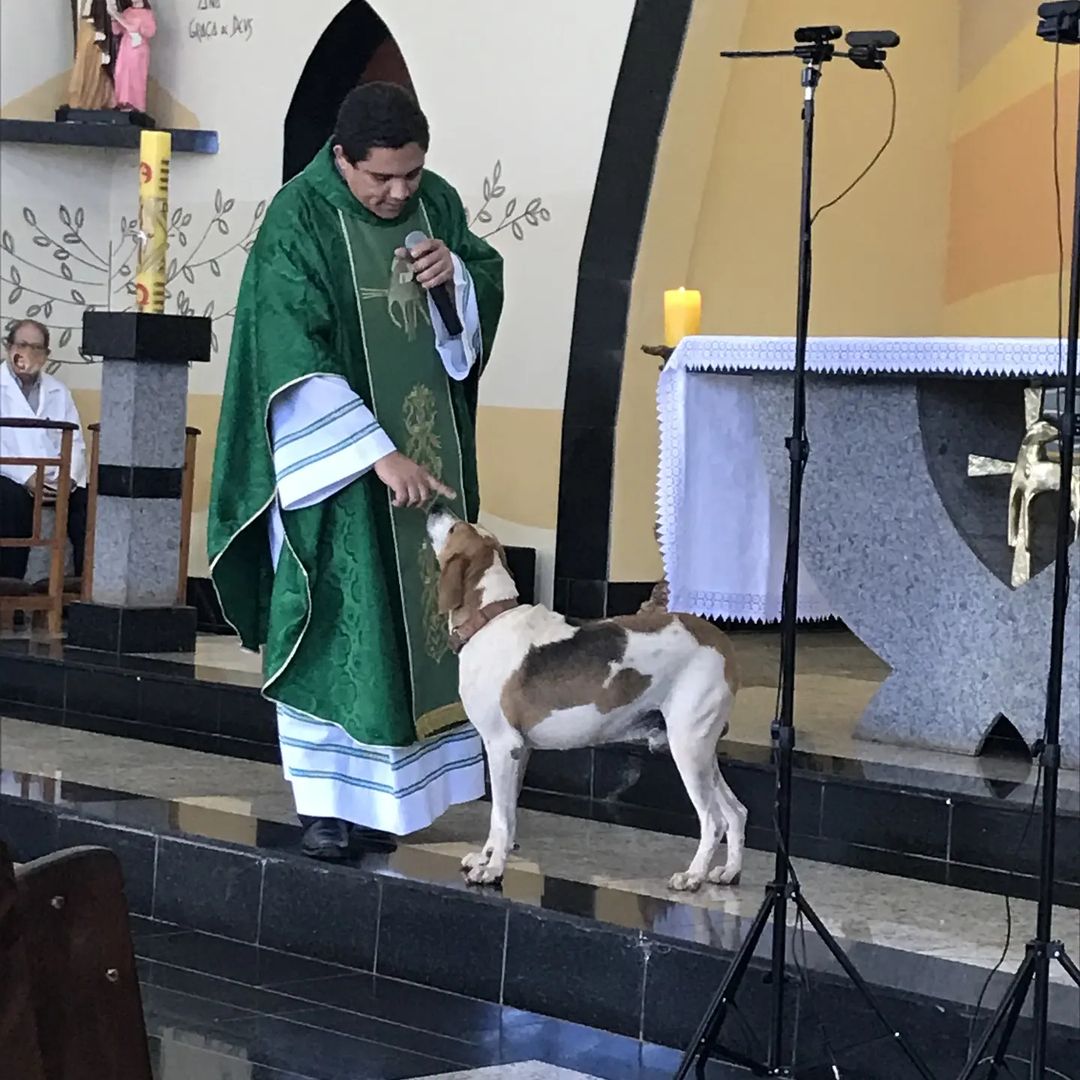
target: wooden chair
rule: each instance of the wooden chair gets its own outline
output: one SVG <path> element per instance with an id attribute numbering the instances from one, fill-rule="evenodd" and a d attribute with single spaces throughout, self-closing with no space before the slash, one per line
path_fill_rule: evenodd
<path id="1" fill-rule="evenodd" d="M 151 1080 L 151 1064 L 121 868 L 113 851 L 86 847 L 63 850 L 15 868 L 5 847 L 0 843 L 0 1034 L 0 1059 L 5 1077 L 20 1080 Z"/>
<path id="2" fill-rule="evenodd" d="M 181 497 L 181 526 L 177 589 L 177 605 L 186 605 L 186 599 L 189 565 L 197 441 L 202 431 L 188 426 L 185 430 L 185 442 Z M 91 423 L 88 429 L 90 433 L 89 460 L 89 476 L 86 543 L 83 575 L 81 585 L 81 598 L 88 602 L 91 598 L 93 579 L 93 559 L 96 531 L 97 483 L 100 449 L 100 423 Z"/>
<path id="3" fill-rule="evenodd" d="M 31 466 L 35 472 L 32 532 L 29 537 L 0 538 L 0 548 L 34 548 L 45 547 L 51 549 L 50 570 L 47 593 L 35 594 L 24 580 L 0 579 L 0 628 L 11 625 L 15 611 L 30 613 L 43 611 L 48 613 L 48 630 L 51 636 L 61 636 L 64 595 L 64 575 L 73 437 L 77 427 L 74 423 L 48 420 L 0 417 L 0 429 L 33 429 L 60 432 L 61 447 L 59 457 L 23 457 L 0 455 L 0 465 Z M 47 501 L 45 489 L 45 472 L 54 467 L 57 471 L 57 492 L 55 502 L 55 518 L 51 537 L 44 537 L 42 525 L 43 511 Z"/>

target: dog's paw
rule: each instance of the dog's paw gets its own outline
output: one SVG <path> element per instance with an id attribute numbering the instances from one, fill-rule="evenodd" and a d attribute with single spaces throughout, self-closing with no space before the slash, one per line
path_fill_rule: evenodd
<path id="1" fill-rule="evenodd" d="M 468 872 L 484 867 L 488 864 L 491 854 L 490 850 L 486 850 L 470 853 L 463 858 L 461 864 L 462 869 Z"/>
<path id="2" fill-rule="evenodd" d="M 700 888 L 704 880 L 702 876 L 697 874 L 692 874 L 688 872 L 681 872 L 673 875 L 669 882 L 669 888 L 675 891 L 686 892 L 695 892 Z"/>
<path id="3" fill-rule="evenodd" d="M 709 882 L 716 885 L 733 887 L 739 884 L 741 877 L 741 869 L 730 870 L 725 867 L 717 867 L 710 871 L 708 878 Z"/>
<path id="4" fill-rule="evenodd" d="M 473 868 L 466 873 L 466 882 L 471 885 L 492 885 L 501 882 L 503 875 L 503 868 L 487 863 Z"/>

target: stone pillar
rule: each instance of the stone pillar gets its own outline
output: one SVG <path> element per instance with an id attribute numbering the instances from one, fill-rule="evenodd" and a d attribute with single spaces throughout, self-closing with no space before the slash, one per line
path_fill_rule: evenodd
<path id="1" fill-rule="evenodd" d="M 133 312 L 91 312 L 84 315 L 83 346 L 87 354 L 103 357 L 100 444 L 91 601 L 71 606 L 67 644 L 114 653 L 191 652 L 195 645 L 196 617 L 194 609 L 177 603 L 183 473 L 189 363 L 209 360 L 212 327 L 209 319 Z"/>

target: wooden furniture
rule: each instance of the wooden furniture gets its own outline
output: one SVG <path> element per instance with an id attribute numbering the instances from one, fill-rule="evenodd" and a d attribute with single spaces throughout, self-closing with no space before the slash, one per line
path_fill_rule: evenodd
<path id="1" fill-rule="evenodd" d="M 15 868 L 5 847 L 0 843 L 0 1056 L 5 1076 L 25 1080 L 151 1080 L 151 1065 L 120 864 L 113 851 L 86 847 L 64 850 Z"/>
<path id="2" fill-rule="evenodd" d="M 48 589 L 44 594 L 33 593 L 28 584 L 22 580 L 0 579 L 0 629 L 11 622 L 16 609 L 27 613 L 43 611 L 48 613 L 48 631 L 53 637 L 61 634 L 64 597 L 64 567 L 67 539 L 67 527 L 73 436 L 78 426 L 69 422 L 38 419 L 0 417 L 0 429 L 34 429 L 60 432 L 60 453 L 58 457 L 23 457 L 0 455 L 0 465 L 31 466 L 35 472 L 32 532 L 29 537 L 0 538 L 0 548 L 49 548 L 51 553 Z M 43 510 L 48 500 L 45 487 L 45 472 L 55 468 L 57 472 L 57 491 L 55 501 L 55 518 L 51 537 L 44 537 L 42 525 Z"/>
<path id="3" fill-rule="evenodd" d="M 73 602 L 91 600 L 97 509 L 97 483 L 100 454 L 100 423 L 89 424 L 87 521 L 84 564 L 82 578 L 64 578 L 67 537 L 67 494 L 55 500 L 56 515 L 51 538 L 42 537 L 42 512 L 47 504 L 43 483 L 45 469 L 56 465 L 69 478 L 74 424 L 56 421 L 0 418 L 0 426 L 41 428 L 62 431 L 61 457 L 53 459 L 0 457 L 3 463 L 32 465 L 37 469 L 33 535 L 25 539 L 0 540 L 0 547 L 51 547 L 50 575 L 46 582 L 36 584 L 0 578 L 0 631 L 10 629 L 15 610 L 27 613 L 48 612 L 48 632 L 56 637 L 60 634 L 63 607 Z M 177 605 L 186 604 L 190 556 L 197 441 L 202 431 L 188 426 L 185 430 L 185 441 L 181 499 L 181 527 L 177 579 Z"/>
<path id="4" fill-rule="evenodd" d="M 181 527 L 177 585 L 177 604 L 186 605 L 187 586 L 189 565 L 197 441 L 202 431 L 193 427 L 186 427 L 185 432 L 184 462 L 181 495 Z M 97 499 L 97 481 L 100 452 L 100 423 L 89 424 L 89 475 L 86 546 L 80 596 L 72 596 L 65 599 L 90 601 L 92 596 L 94 547 L 96 535 Z"/>
<path id="5" fill-rule="evenodd" d="M 191 537 L 197 440 L 201 433 L 198 429 L 188 426 L 185 430 L 185 445 L 181 501 L 181 528 L 178 573 L 177 604 L 184 607 L 187 603 L 187 587 L 190 558 Z"/>

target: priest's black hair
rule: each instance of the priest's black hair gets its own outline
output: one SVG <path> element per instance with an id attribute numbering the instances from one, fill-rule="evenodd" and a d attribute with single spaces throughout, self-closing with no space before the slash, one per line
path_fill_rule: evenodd
<path id="1" fill-rule="evenodd" d="M 340 108 L 335 125 L 332 145 L 341 145 L 345 158 L 352 164 L 365 160 L 373 148 L 399 149 L 414 142 L 426 152 L 429 146 L 429 124 L 414 96 L 402 86 L 388 82 L 370 82 L 354 88 L 345 98 Z"/>

